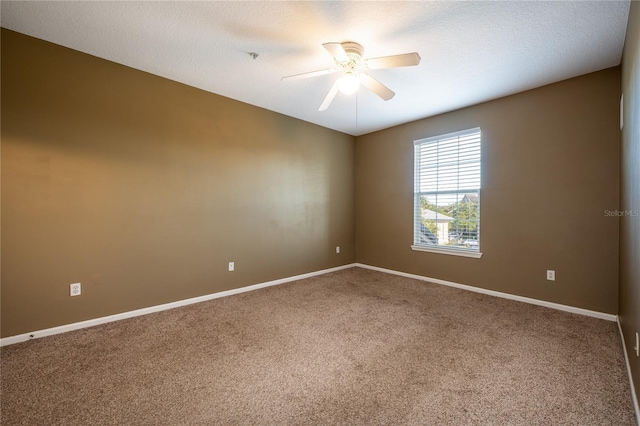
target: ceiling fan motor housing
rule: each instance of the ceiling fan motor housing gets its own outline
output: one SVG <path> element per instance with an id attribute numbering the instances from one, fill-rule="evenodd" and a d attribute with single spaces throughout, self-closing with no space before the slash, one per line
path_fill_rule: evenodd
<path id="1" fill-rule="evenodd" d="M 344 42 L 340 43 L 344 50 L 346 52 L 350 59 L 349 63 L 352 63 L 352 67 L 355 66 L 360 65 L 364 52 L 363 47 L 359 44 L 355 42 Z"/>

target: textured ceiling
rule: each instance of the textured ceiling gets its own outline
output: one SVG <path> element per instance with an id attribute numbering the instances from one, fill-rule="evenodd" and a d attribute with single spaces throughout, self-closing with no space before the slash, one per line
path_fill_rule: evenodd
<path id="1" fill-rule="evenodd" d="M 238 2 L 130 2 L 61 2 L 3 1 L 1 7 L 1 22 L 4 27 L 228 97 L 353 135 L 359 135 L 478 103 L 620 64 L 630 1 L 585 2 L 581 1 L 538 2 Z M 417 51 L 423 60 L 418 67 L 374 70 L 369 73 L 396 92 L 396 96 L 386 103 L 363 88 L 350 97 L 339 93 L 327 111 L 316 110 L 338 75 L 326 75 L 304 80 L 282 81 L 280 77 L 334 66 L 333 60 L 323 48 L 322 43 L 355 41 L 363 45 L 367 58 Z M 255 61 L 248 52 L 260 53 Z"/>

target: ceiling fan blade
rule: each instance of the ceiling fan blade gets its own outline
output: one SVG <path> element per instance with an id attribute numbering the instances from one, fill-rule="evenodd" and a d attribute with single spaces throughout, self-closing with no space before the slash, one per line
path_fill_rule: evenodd
<path id="1" fill-rule="evenodd" d="M 409 53 L 368 59 L 364 61 L 365 65 L 370 69 L 377 69 L 399 67 L 411 66 L 415 66 L 419 65 L 421 58 L 417 52 Z"/>
<path id="2" fill-rule="evenodd" d="M 333 85 L 320 106 L 318 110 L 323 111 L 327 109 L 338 92 L 339 86 L 338 79 Z"/>
<path id="3" fill-rule="evenodd" d="M 396 94 L 377 80 L 365 73 L 360 73 L 359 76 L 362 84 L 381 98 L 386 101 L 392 99 Z"/>
<path id="4" fill-rule="evenodd" d="M 281 81 L 282 80 L 295 80 L 308 78 L 323 75 L 330 74 L 336 71 L 338 71 L 337 67 L 336 69 L 328 69 L 320 70 L 309 72 L 293 75 L 282 77 Z"/>
<path id="5" fill-rule="evenodd" d="M 340 43 L 334 43 L 324 43 L 323 46 L 337 61 L 341 62 L 345 62 L 350 60 L 350 59 L 343 47 Z"/>

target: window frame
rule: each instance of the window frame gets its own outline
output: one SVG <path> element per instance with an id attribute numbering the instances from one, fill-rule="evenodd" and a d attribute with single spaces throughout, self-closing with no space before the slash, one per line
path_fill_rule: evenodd
<path id="1" fill-rule="evenodd" d="M 439 135 L 431 137 L 419 139 L 414 141 L 414 166 L 413 175 L 414 179 L 413 222 L 413 243 L 411 246 L 411 250 L 467 257 L 478 258 L 482 257 L 480 233 L 480 216 L 481 183 L 482 177 L 482 132 L 480 127 L 473 128 Z M 418 147 L 431 143 L 436 143 L 443 140 L 479 133 L 479 140 L 478 153 L 480 157 L 479 183 L 477 188 L 457 188 L 456 190 L 428 191 L 428 193 L 456 194 L 459 196 L 465 194 L 473 193 L 477 194 L 478 199 L 477 204 L 478 217 L 477 234 L 478 247 L 473 249 L 465 247 L 440 245 L 440 243 L 431 245 L 422 244 L 418 244 L 419 233 L 417 224 L 422 222 L 422 208 L 420 200 L 424 193 L 420 191 L 420 186 L 418 170 L 420 164 L 418 156 L 417 158 Z"/>

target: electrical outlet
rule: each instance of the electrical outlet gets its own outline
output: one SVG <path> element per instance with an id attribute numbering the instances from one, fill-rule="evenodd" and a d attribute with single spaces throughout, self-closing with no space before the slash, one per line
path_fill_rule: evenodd
<path id="1" fill-rule="evenodd" d="M 340 252 L 340 247 L 338 246 L 336 246 L 336 253 L 339 254 Z"/>
<path id="2" fill-rule="evenodd" d="M 72 283 L 74 284 L 70 284 L 70 296 L 79 296 L 81 293 L 81 283 Z"/>
<path id="3" fill-rule="evenodd" d="M 235 263 L 233 262 L 229 262 L 228 268 L 228 272 L 229 270 L 230 272 L 235 270 Z"/>
<path id="4" fill-rule="evenodd" d="M 640 357 L 640 339 L 639 334 L 637 331 L 635 334 L 635 348 L 634 346 L 635 352 L 637 357 Z"/>
<path id="5" fill-rule="evenodd" d="M 547 280 L 554 281 L 555 281 L 555 271 L 553 270 L 547 270 Z"/>

